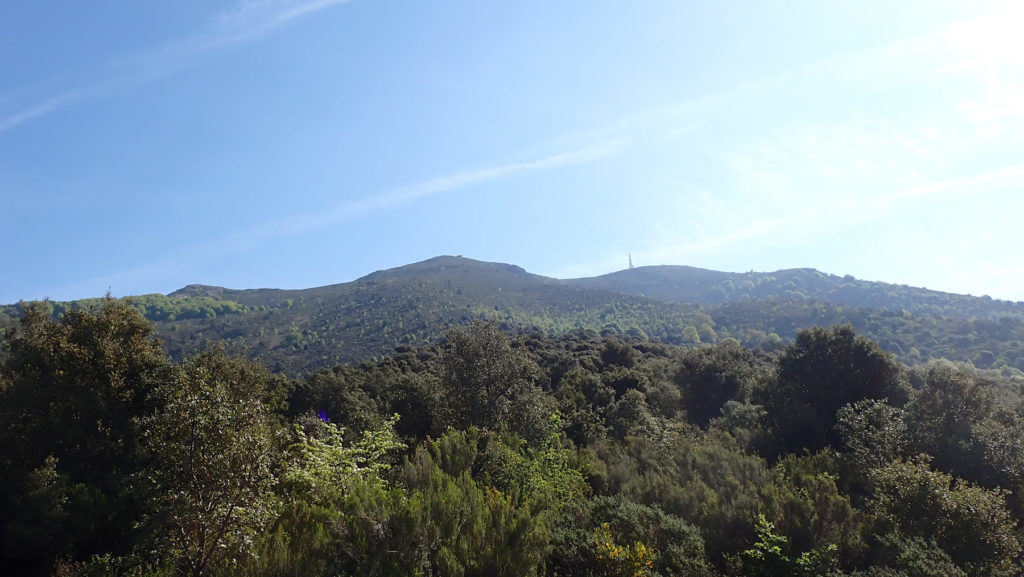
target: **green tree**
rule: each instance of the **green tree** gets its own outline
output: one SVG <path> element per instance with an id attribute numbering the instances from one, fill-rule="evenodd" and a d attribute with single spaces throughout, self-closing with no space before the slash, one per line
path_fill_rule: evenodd
<path id="1" fill-rule="evenodd" d="M 920 537 L 904 537 L 892 534 L 877 537 L 876 564 L 865 571 L 853 573 L 853 577 L 969 577 L 968 573 L 954 563 L 950 556 L 937 545 L 934 540 Z"/>
<path id="2" fill-rule="evenodd" d="M 915 368 L 911 373 L 911 377 L 918 390 L 907 407 L 909 427 L 914 450 L 930 454 L 937 468 L 990 487 L 999 486 L 1012 487 L 1024 482 L 1024 442 L 1021 438 L 1021 426 L 1007 403 L 1000 403 L 998 387 L 992 382 L 983 378 L 970 367 L 958 366 L 946 361 L 937 361 Z"/>
<path id="3" fill-rule="evenodd" d="M 681 342 L 689 344 L 700 344 L 701 340 L 697 328 L 691 325 L 690 326 L 686 326 L 682 333 L 681 338 Z"/>
<path id="4" fill-rule="evenodd" d="M 886 399 L 894 406 L 901 406 L 908 399 L 900 366 L 874 343 L 857 335 L 851 326 L 843 325 L 829 329 L 817 328 L 800 331 L 795 342 L 786 349 L 778 361 L 779 372 L 776 386 L 765 392 L 765 405 L 776 427 L 784 451 L 797 451 L 804 448 L 815 450 L 828 445 L 837 446 L 840 440 L 833 429 L 837 411 L 844 405 L 866 399 Z"/>
<path id="5" fill-rule="evenodd" d="M 330 369 L 323 369 L 302 376 L 294 381 L 289 396 L 289 414 L 297 415 L 309 412 L 323 411 L 332 422 L 345 428 L 350 432 L 358 432 L 378 427 L 383 421 L 373 400 L 363 388 L 365 382 L 376 377 L 376 365 L 369 365 L 361 368 L 341 366 Z"/>
<path id="6" fill-rule="evenodd" d="M 827 450 L 816 453 L 800 455 L 786 455 L 774 467 L 772 481 L 761 487 L 761 510 L 789 541 L 788 553 L 796 559 L 807 553 L 808 559 L 820 556 L 821 552 L 831 551 L 830 557 L 847 567 L 856 565 L 866 549 L 863 539 L 864 516 L 851 505 L 850 497 L 839 490 L 838 477 L 833 471 L 838 468 L 838 460 L 832 451 Z"/>
<path id="7" fill-rule="evenodd" d="M 344 431 L 336 425 L 316 418 L 306 419 L 305 427 L 297 424 L 293 426 L 293 441 L 287 449 L 288 456 L 283 477 L 290 492 L 303 499 L 320 504 L 329 503 L 338 492 L 344 493 L 347 487 L 358 481 L 377 486 L 385 486 L 384 474 L 390 469 L 390 454 L 405 448 L 395 433 L 395 426 L 399 415 L 395 415 L 378 428 L 364 431 L 360 439 L 350 443 L 345 442 Z"/>
<path id="8" fill-rule="evenodd" d="M 627 343 L 614 339 L 606 339 L 601 349 L 601 362 L 606 366 L 617 366 L 627 368 L 633 368 L 639 363 L 640 356 L 636 350 Z"/>
<path id="9" fill-rule="evenodd" d="M 549 574 L 564 575 L 594 576 L 611 573 L 616 570 L 625 575 L 644 574 L 663 576 L 675 575 L 692 577 L 705 576 L 713 574 L 704 549 L 704 540 L 697 528 L 678 517 L 666 513 L 656 506 L 647 506 L 632 502 L 621 495 L 595 497 L 577 507 L 573 507 L 560 517 L 552 536 L 552 551 L 548 562 Z"/>
<path id="10" fill-rule="evenodd" d="M 438 418 L 443 425 L 464 428 L 475 426 L 491 430 L 508 429 L 532 441 L 539 441 L 545 437 L 550 409 L 537 383 L 541 374 L 539 368 L 522 348 L 513 347 L 510 338 L 489 323 L 475 323 L 468 327 L 457 327 L 450 330 L 440 360 L 442 374 Z"/>
<path id="11" fill-rule="evenodd" d="M 777 533 L 774 524 L 767 520 L 764 515 L 759 515 L 755 527 L 757 540 L 752 547 L 742 552 L 741 557 L 744 567 L 744 574 L 753 577 L 825 577 L 834 573 L 837 565 L 836 558 L 836 545 L 830 545 L 823 548 L 817 548 L 795 557 L 788 556 L 789 540 L 786 536 Z"/>
<path id="12" fill-rule="evenodd" d="M 0 573 L 47 573 L 56 556 L 80 562 L 95 554 L 110 552 L 122 555 L 132 548 L 139 495 L 134 489 L 133 478 L 142 465 L 139 453 L 140 422 L 154 410 L 150 392 L 169 381 L 173 368 L 154 336 L 151 324 L 123 302 L 107 298 L 94 309 L 66 311 L 58 320 L 51 317 L 47 302 L 26 306 L 17 329 L 6 332 L 2 341 L 7 354 L 0 369 L 0 533 Z"/>
<path id="13" fill-rule="evenodd" d="M 1019 563 L 1022 547 L 1015 524 L 1006 507 L 1005 492 L 1001 490 L 987 490 L 929 468 L 926 459 L 912 462 L 898 461 L 876 470 L 873 476 L 874 490 L 869 506 L 877 520 L 876 534 L 893 535 L 900 539 L 915 538 L 931 540 L 968 574 L 983 576 L 1005 576 L 1021 574 L 1022 568 Z"/>
<path id="14" fill-rule="evenodd" d="M 495 434 L 473 430 L 449 432 L 440 439 L 422 444 L 400 469 L 399 478 L 405 491 L 363 488 L 345 498 L 346 561 L 341 573 L 355 575 L 408 574 L 466 577 L 537 575 L 548 548 L 551 524 L 562 504 L 574 501 L 573 492 L 580 490 L 578 472 L 574 481 L 561 457 L 546 450 L 536 453 L 522 447 L 510 447 Z"/>
<path id="15" fill-rule="evenodd" d="M 904 457 L 910 440 L 904 410 L 892 406 L 881 400 L 865 399 L 841 408 L 837 414 L 835 428 L 842 440 L 841 445 L 844 477 L 851 492 L 861 495 L 867 490 L 867 482 L 872 470 L 888 465 L 900 457 Z"/>
<path id="16" fill-rule="evenodd" d="M 271 412 L 263 401 L 268 374 L 246 361 L 226 358 L 220 350 L 201 354 L 185 363 L 175 381 L 157 392 L 161 408 L 144 423 L 143 436 L 150 462 L 146 475 L 150 492 L 150 517 L 153 545 L 175 564 L 178 574 L 195 577 L 236 567 L 252 550 L 255 539 L 274 517 L 276 505 L 273 490 L 277 482 L 272 467 L 275 460 L 274 421 Z"/>
<path id="17" fill-rule="evenodd" d="M 413 551 L 398 552 L 399 544 L 383 537 L 382 530 L 390 526 L 405 508 L 405 492 L 389 485 L 386 479 L 396 452 L 404 449 L 394 430 L 397 415 L 374 429 L 364 431 L 358 439 L 348 441 L 342 428 L 312 415 L 302 415 L 293 424 L 280 474 L 281 482 L 277 490 L 282 500 L 281 513 L 258 539 L 256 552 L 237 573 L 278 577 L 351 574 L 395 574 L 412 565 Z M 353 562 L 366 571 L 362 573 L 349 567 Z"/>
<path id="18" fill-rule="evenodd" d="M 756 361 L 750 350 L 743 348 L 733 340 L 717 345 L 695 349 L 685 352 L 680 359 L 678 367 L 674 375 L 674 381 L 683 391 L 684 406 L 690 419 L 701 426 L 707 426 L 710 420 L 719 416 L 723 406 L 727 401 L 740 399 L 745 391 L 749 390 L 759 374 Z"/>

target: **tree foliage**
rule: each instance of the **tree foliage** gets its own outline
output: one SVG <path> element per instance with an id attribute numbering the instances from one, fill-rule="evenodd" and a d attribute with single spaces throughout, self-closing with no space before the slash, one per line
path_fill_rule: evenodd
<path id="1" fill-rule="evenodd" d="M 493 323 L 453 328 L 443 343 L 401 346 L 391 355 L 288 378 L 214 347 L 179 361 L 165 355 L 148 322 L 124 302 L 110 299 L 94 310 L 69 310 L 56 317 L 42 307 L 28 310 L 5 336 L 0 373 L 0 573 L 21 575 L 466 576 L 722 575 L 889 576 L 1021 575 L 1024 474 L 1023 380 L 1001 372 L 942 362 L 907 369 L 847 326 L 805 331 L 790 346 L 752 350 L 730 341 L 685 350 L 607 321 L 602 332 L 579 330 L 567 335 L 510 335 Z M 701 341 L 721 338 L 733 329 L 697 312 L 688 322 L 699 328 Z M 287 311 L 308 307 L 297 293 Z"/>
<path id="2" fill-rule="evenodd" d="M 228 570 L 238 565 L 244 556 L 251 553 L 257 536 L 277 513 L 273 490 L 278 482 L 273 470 L 275 455 L 271 413 L 261 398 L 265 384 L 261 372 L 242 361 L 226 359 L 218 352 L 210 352 L 185 362 L 177 379 L 157 392 L 161 407 L 145 421 L 142 433 L 149 465 L 144 478 L 149 483 L 151 520 L 158 529 L 154 532 L 155 546 L 171 557 L 180 574 L 198 577 L 220 569 Z"/>
<path id="3" fill-rule="evenodd" d="M 774 422 L 784 450 L 791 451 L 804 448 L 815 450 L 827 445 L 836 446 L 839 440 L 833 430 L 837 412 L 845 405 L 867 399 L 886 400 L 897 407 L 906 402 L 907 395 L 899 365 L 875 344 L 857 335 L 851 326 L 839 326 L 829 329 L 816 328 L 800 332 L 795 342 L 787 348 L 779 359 L 777 386 L 764 391 L 765 403 Z"/>
<path id="4" fill-rule="evenodd" d="M 120 301 L 106 300 L 95 312 L 73 311 L 54 321 L 41 304 L 28 307 L 17 329 L 8 331 L 4 340 L 7 357 L 0 370 L 0 512 L 4 556 L 0 561 L 0 571 L 32 573 L 62 557 L 81 560 L 102 552 L 124 553 L 131 548 L 140 497 L 132 480 L 139 469 L 141 423 L 154 409 L 149 393 L 170 380 L 173 371 L 148 322 Z"/>
<path id="5" fill-rule="evenodd" d="M 676 382 L 683 390 L 683 397 L 688 417 L 696 423 L 706 426 L 710 420 L 719 416 L 725 403 L 731 400 L 737 400 L 748 396 L 758 378 L 763 372 L 758 370 L 758 365 L 752 352 L 742 347 L 735 340 L 710 347 L 703 347 L 685 352 L 680 360 L 674 377 Z"/>
<path id="6" fill-rule="evenodd" d="M 1020 574 L 1019 562 L 1022 547 L 1015 523 L 1006 507 L 1005 491 L 984 489 L 929 468 L 927 459 L 913 461 L 898 461 L 876 471 L 873 479 L 875 488 L 870 506 L 876 516 L 879 534 L 892 534 L 902 538 L 917 538 L 933 542 L 966 574 L 991 576 Z"/>
<path id="7" fill-rule="evenodd" d="M 490 324 L 476 323 L 468 327 L 456 327 L 449 331 L 440 357 L 441 381 L 438 417 L 441 423 L 458 428 L 475 426 L 490 430 L 508 429 L 526 438 L 537 440 L 545 435 L 547 423 L 545 401 L 537 384 L 540 370 L 521 348 L 514 348 L 509 338 Z"/>

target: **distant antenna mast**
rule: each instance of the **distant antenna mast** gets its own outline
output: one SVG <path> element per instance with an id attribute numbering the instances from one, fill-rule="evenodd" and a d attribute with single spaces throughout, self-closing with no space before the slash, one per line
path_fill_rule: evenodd
<path id="1" fill-rule="evenodd" d="M 633 269 L 634 267 L 631 256 L 631 253 L 629 253 L 629 269 Z"/>

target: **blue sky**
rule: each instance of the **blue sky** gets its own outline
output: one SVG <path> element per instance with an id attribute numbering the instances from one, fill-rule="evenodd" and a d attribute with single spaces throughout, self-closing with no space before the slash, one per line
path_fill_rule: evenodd
<path id="1" fill-rule="evenodd" d="M 349 281 L 376 270 L 447 254 L 518 264 L 532 272 L 563 278 L 601 274 L 625 268 L 629 253 L 637 265 L 682 264 L 732 271 L 811 267 L 830 273 L 1024 301 L 1024 269 L 1018 266 L 1024 233 L 1024 42 L 1018 30 L 1024 10 L 1020 2 L 867 2 L 472 1 L 304 0 L 91 2 L 38 0 L 0 3 L 0 288 L 0 302 L 163 292 L 194 282 L 240 288 L 302 288 Z"/>

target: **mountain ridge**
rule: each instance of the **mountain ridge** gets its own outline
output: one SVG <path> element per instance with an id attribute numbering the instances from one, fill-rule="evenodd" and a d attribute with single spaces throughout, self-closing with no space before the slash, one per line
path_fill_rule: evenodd
<path id="1" fill-rule="evenodd" d="M 1024 371 L 1024 304 L 825 274 L 813 269 L 788 269 L 767 273 L 732 273 L 674 265 L 640 267 L 582 279 L 559 279 L 533 274 L 518 266 L 447 255 L 371 273 L 352 281 L 306 289 L 234 289 L 205 285 L 188 285 L 167 295 L 127 297 L 131 304 L 152 321 L 168 352 L 177 357 L 188 356 L 219 341 L 232 353 L 261 359 L 277 371 L 298 372 L 387 354 L 400 346 L 437 342 L 449 327 L 484 319 L 512 332 L 558 334 L 582 330 L 619 334 L 631 338 L 654 338 L 673 344 L 698 345 L 732 338 L 749 347 L 776 348 L 802 328 L 848 323 L 909 364 L 940 357 L 973 362 L 985 368 L 1010 367 Z M 97 306 L 101 298 L 64 303 L 46 302 L 55 316 L 69 309 Z M 13 323 L 18 306 L 0 307 L 0 325 Z"/>
<path id="2" fill-rule="evenodd" d="M 822 291 L 837 291 L 851 284 L 868 285 L 890 291 L 912 291 L 914 297 L 926 299 L 930 303 L 940 300 L 960 299 L 977 300 L 988 305 L 994 304 L 1005 313 L 1024 315 L 1024 302 L 930 289 L 905 284 L 862 280 L 849 275 L 840 276 L 808 267 L 781 269 L 775 271 L 736 273 L 683 265 L 649 265 L 624 269 L 596 276 L 563 279 L 530 273 L 518 265 L 478 260 L 457 255 L 440 255 L 425 260 L 369 273 L 350 281 L 300 289 L 263 288 L 235 289 L 213 285 L 191 284 L 169 293 L 170 297 L 206 296 L 215 298 L 228 295 L 307 291 L 320 291 L 349 284 L 399 278 L 413 278 L 419 275 L 442 272 L 463 274 L 474 273 L 510 273 L 524 279 L 589 289 L 596 289 L 673 302 L 692 302 L 696 304 L 714 304 L 762 298 L 807 298 L 840 304 L 892 308 L 877 300 L 855 299 L 843 294 L 831 294 Z M 748 292 L 766 283 L 775 282 L 783 287 L 788 283 L 793 283 L 793 287 L 780 289 L 771 286 Z M 816 291 L 809 295 L 793 289 L 816 288 L 812 282 L 810 287 L 807 279 L 817 280 Z M 730 280 L 734 287 L 721 285 Z M 753 286 L 741 286 L 749 280 Z"/>

